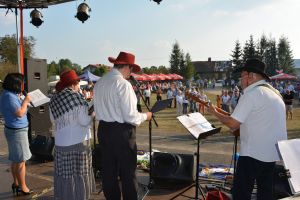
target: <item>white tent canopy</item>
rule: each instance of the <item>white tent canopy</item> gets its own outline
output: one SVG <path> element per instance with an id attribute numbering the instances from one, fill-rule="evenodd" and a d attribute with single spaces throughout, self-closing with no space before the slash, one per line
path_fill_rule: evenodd
<path id="1" fill-rule="evenodd" d="M 55 86 L 59 80 L 54 81 L 48 82 L 48 86 L 51 87 L 55 87 Z M 81 80 L 79 83 L 80 86 L 84 86 L 88 84 L 88 82 L 86 81 Z"/>

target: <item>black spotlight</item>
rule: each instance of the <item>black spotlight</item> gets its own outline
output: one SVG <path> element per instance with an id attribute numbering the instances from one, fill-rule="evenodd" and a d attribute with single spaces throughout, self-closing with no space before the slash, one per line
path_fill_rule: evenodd
<path id="1" fill-rule="evenodd" d="M 30 24 L 31 22 L 34 26 L 39 27 L 43 22 L 42 17 L 43 19 L 42 13 L 36 9 L 32 10 L 34 11 L 31 11 L 30 15 L 31 19 Z"/>
<path id="2" fill-rule="evenodd" d="M 161 4 L 159 3 L 163 0 L 152 0 L 158 4 Z"/>
<path id="3" fill-rule="evenodd" d="M 78 7 L 77 9 L 77 13 L 75 17 L 83 23 L 90 17 L 89 13 L 91 10 L 89 6 L 85 3 L 81 3 Z"/>

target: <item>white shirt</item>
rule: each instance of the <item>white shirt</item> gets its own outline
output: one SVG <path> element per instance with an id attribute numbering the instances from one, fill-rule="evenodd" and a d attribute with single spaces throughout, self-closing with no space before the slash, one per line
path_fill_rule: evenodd
<path id="1" fill-rule="evenodd" d="M 137 99 L 134 91 L 130 82 L 123 78 L 122 74 L 118 70 L 113 68 L 109 73 L 104 76 L 95 84 L 94 91 L 94 106 L 97 120 L 102 120 L 107 122 L 111 122 L 128 123 L 137 126 L 139 125 L 147 119 L 147 115 L 144 113 L 139 113 L 137 109 Z"/>
<path id="2" fill-rule="evenodd" d="M 151 92 L 150 87 L 149 89 L 145 89 L 144 92 L 144 96 L 146 97 L 150 97 L 151 96 Z"/>
<path id="3" fill-rule="evenodd" d="M 66 113 L 61 117 L 63 118 L 69 122 L 68 125 L 64 126 L 63 128 L 59 128 L 55 126 L 54 134 L 55 138 L 55 145 L 58 146 L 68 146 L 80 143 L 91 138 L 90 125 L 92 118 L 88 115 L 88 111 L 85 107 L 81 106 L 78 107 L 78 112 L 71 111 L 67 113 Z M 56 125 L 57 123 L 55 121 L 50 108 L 50 118 L 52 122 Z M 56 119 L 59 120 L 63 120 L 60 118 Z"/>
<path id="4" fill-rule="evenodd" d="M 263 80 L 250 85 L 244 91 L 244 95 L 240 96 L 239 102 L 231 116 L 233 118 L 240 122 L 240 137 L 241 145 L 240 156 L 248 156 L 264 162 L 272 162 L 280 160 L 276 147 L 278 141 L 287 139 L 287 135 L 285 113 L 285 106 L 283 100 L 272 90 L 264 86 L 256 86 L 267 82 Z"/>

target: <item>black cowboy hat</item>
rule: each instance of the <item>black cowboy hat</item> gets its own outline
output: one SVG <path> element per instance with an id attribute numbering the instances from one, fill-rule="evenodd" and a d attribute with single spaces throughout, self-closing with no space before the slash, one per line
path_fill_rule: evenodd
<path id="1" fill-rule="evenodd" d="M 260 74 L 268 81 L 270 81 L 270 80 L 269 76 L 265 73 L 265 69 L 266 67 L 265 63 L 261 61 L 258 59 L 248 59 L 243 66 L 234 70 L 235 73 L 244 71 L 251 72 L 255 73 Z"/>

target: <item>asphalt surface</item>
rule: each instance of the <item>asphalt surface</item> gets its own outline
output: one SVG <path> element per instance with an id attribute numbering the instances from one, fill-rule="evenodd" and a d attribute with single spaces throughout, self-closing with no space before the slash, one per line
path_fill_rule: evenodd
<path id="1" fill-rule="evenodd" d="M 7 143 L 3 131 L 3 125 L 0 125 L 0 200 L 19 199 L 53 199 L 53 162 L 44 160 L 34 157 L 26 163 L 27 176 L 26 179 L 29 187 L 34 190 L 34 194 L 27 196 L 20 196 L 18 197 L 14 196 L 11 190 L 11 185 L 13 181 L 10 171 L 10 163 L 7 158 L 8 156 Z M 234 138 L 230 136 L 224 136 L 217 134 L 206 138 L 208 139 L 201 140 L 200 147 L 200 163 L 230 164 L 232 155 L 233 141 Z M 189 134 L 185 133 L 175 135 L 163 133 L 159 133 L 159 129 L 154 129 L 155 136 L 152 137 L 152 148 L 163 152 L 174 153 L 194 154 L 197 150 L 197 142 Z M 149 137 L 148 130 L 143 130 L 137 129 L 137 139 L 138 149 L 149 150 Z M 148 178 L 148 174 L 142 173 L 138 173 L 140 182 L 147 184 Z M 95 194 L 94 199 L 104 199 L 102 194 Z"/>

